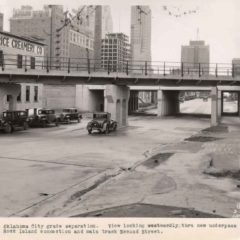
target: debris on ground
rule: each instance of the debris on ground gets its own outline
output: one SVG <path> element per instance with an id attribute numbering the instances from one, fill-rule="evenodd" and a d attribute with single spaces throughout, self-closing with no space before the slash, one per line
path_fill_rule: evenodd
<path id="1" fill-rule="evenodd" d="M 149 168 L 154 168 L 156 167 L 163 162 L 169 159 L 174 153 L 172 152 L 169 152 L 165 153 L 159 153 L 154 155 L 145 161 L 144 161 L 142 165 L 143 165 Z"/>

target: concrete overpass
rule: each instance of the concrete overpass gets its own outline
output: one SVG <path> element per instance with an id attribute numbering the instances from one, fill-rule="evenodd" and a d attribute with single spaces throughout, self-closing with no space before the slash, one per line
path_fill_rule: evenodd
<path id="1" fill-rule="evenodd" d="M 7 84 L 12 85 L 22 83 L 39 83 L 51 85 L 75 85 L 83 87 L 87 85 L 89 91 L 94 91 L 94 85 L 103 85 L 97 90 L 104 89 L 104 110 L 112 113 L 112 117 L 122 125 L 127 125 L 127 120 L 129 93 L 129 89 L 137 91 L 149 88 L 150 91 L 158 91 L 158 116 L 165 116 L 179 113 L 179 105 L 178 94 L 180 90 L 188 90 L 197 91 L 202 89 L 211 91 L 212 106 L 211 125 L 217 125 L 220 115 L 220 106 L 222 106 L 221 91 L 227 91 L 228 87 L 232 91 L 239 91 L 240 81 L 240 74 L 238 74 L 239 66 L 215 64 L 213 68 L 211 64 L 206 73 L 199 63 L 199 69 L 194 71 L 184 68 L 184 63 L 169 63 L 163 62 L 158 65 L 150 64 L 146 62 L 140 70 L 136 70 L 136 65 L 126 66 L 124 72 L 113 72 L 109 69 L 96 68 L 89 64 L 83 67 L 74 67 L 69 61 L 67 67 L 63 68 L 45 65 L 43 62 L 32 70 L 27 64 L 21 68 L 14 64 L 8 65 L 3 63 L 0 69 L 0 87 Z M 84 94 L 79 98 L 87 100 Z"/>

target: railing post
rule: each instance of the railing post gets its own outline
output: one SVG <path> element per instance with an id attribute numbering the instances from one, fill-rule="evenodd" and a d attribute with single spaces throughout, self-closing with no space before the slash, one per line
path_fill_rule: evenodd
<path id="1" fill-rule="evenodd" d="M 126 67 L 126 73 L 128 76 L 128 62 L 127 60 Z"/>
<path id="2" fill-rule="evenodd" d="M 145 75 L 147 75 L 147 61 L 145 61 Z"/>
<path id="3" fill-rule="evenodd" d="M 199 72 L 199 77 L 201 77 L 201 63 L 199 63 L 199 69 L 198 74 Z"/>
<path id="4" fill-rule="evenodd" d="M 25 54 L 25 62 L 24 60 L 25 68 L 25 72 L 27 72 L 27 56 Z"/>
<path id="5" fill-rule="evenodd" d="M 108 59 L 107 71 L 108 69 L 108 74 L 110 74 L 110 61 Z"/>
<path id="6" fill-rule="evenodd" d="M 46 68 L 47 72 L 49 72 L 49 68 L 48 55 L 47 57 Z"/>
<path id="7" fill-rule="evenodd" d="M 165 69 L 166 71 L 165 66 L 165 61 L 164 64 L 163 75 L 166 76 L 166 74 Z"/>
<path id="8" fill-rule="evenodd" d="M 218 76 L 218 64 L 216 62 L 215 75 L 217 78 Z"/>
<path id="9" fill-rule="evenodd" d="M 68 60 L 68 73 L 70 73 L 70 66 L 71 62 L 70 61 L 70 57 Z"/>
<path id="10" fill-rule="evenodd" d="M 185 63 L 181 62 L 181 75 L 183 78 L 184 74 L 184 64 Z"/>
<path id="11" fill-rule="evenodd" d="M 88 57 L 87 61 L 88 67 L 88 74 L 90 74 L 90 59 Z"/>
<path id="12" fill-rule="evenodd" d="M 232 76 L 234 79 L 235 75 L 235 67 L 233 63 L 232 65 Z"/>

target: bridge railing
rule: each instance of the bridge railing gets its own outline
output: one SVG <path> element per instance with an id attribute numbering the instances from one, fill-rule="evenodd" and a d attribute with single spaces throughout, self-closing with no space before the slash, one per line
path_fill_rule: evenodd
<path id="1" fill-rule="evenodd" d="M 21 69 L 26 72 L 30 70 L 39 70 L 48 72 L 53 71 L 67 71 L 68 73 L 73 72 L 86 72 L 89 74 L 95 72 L 105 72 L 109 74 L 114 73 L 123 73 L 127 75 L 131 74 L 136 76 L 140 75 L 149 76 L 147 75 L 168 76 L 188 76 L 193 77 L 216 76 L 214 77 L 223 76 L 232 76 L 230 77 L 240 76 L 240 64 L 218 63 L 195 63 L 183 62 L 143 61 L 116 61 L 110 58 L 107 62 L 100 59 L 82 58 L 66 58 L 56 57 L 52 58 L 44 56 L 45 57 L 34 57 L 30 55 L 22 55 L 0 54 L 0 72 L 9 69 Z"/>

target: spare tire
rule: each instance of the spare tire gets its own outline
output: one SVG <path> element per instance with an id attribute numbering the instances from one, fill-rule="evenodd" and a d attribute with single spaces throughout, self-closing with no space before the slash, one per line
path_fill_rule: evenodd
<path id="1" fill-rule="evenodd" d="M 12 128 L 11 124 L 7 123 L 4 125 L 4 132 L 7 133 L 12 133 L 13 131 L 13 126 Z"/>

